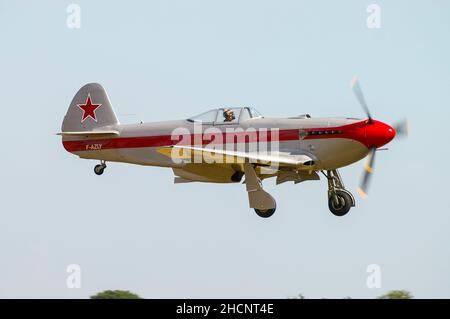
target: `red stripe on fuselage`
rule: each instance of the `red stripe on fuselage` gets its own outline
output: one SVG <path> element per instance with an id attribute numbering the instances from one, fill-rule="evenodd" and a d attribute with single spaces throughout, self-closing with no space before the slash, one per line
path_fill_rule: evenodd
<path id="1" fill-rule="evenodd" d="M 261 131 L 227 132 L 222 132 L 222 140 L 215 141 L 215 134 L 200 134 L 182 135 L 183 139 L 191 139 L 191 144 L 202 144 L 204 145 L 212 143 L 235 143 L 268 142 L 279 141 L 279 142 L 300 140 L 300 131 L 306 132 L 305 140 L 317 139 L 343 138 L 356 140 L 367 146 L 365 139 L 364 121 L 338 127 L 295 129 L 288 129 L 271 132 L 269 128 L 267 132 Z M 88 151 L 98 149 L 120 149 L 170 146 L 179 144 L 182 145 L 187 145 L 186 140 L 180 143 L 180 135 L 161 135 L 157 136 L 121 137 L 114 138 L 85 140 L 69 141 L 63 141 L 64 148 L 70 152 Z"/>

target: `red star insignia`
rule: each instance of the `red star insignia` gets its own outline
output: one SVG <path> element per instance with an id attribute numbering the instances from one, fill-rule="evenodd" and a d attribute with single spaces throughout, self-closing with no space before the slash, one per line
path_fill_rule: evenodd
<path id="1" fill-rule="evenodd" d="M 83 115 L 81 120 L 81 124 L 82 123 L 89 117 L 96 122 L 97 122 L 96 114 L 95 111 L 103 104 L 93 104 L 91 100 L 90 94 L 88 94 L 85 104 L 77 104 L 78 107 L 83 111 Z"/>

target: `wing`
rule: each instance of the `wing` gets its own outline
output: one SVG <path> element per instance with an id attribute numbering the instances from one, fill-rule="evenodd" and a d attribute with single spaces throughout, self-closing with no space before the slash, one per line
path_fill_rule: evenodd
<path id="1" fill-rule="evenodd" d="M 312 169 L 316 161 L 310 156 L 303 154 L 296 154 L 293 152 L 245 152 L 230 150 L 214 149 L 192 146 L 185 146 L 173 145 L 175 146 L 159 148 L 158 152 L 175 159 L 191 159 L 192 157 L 199 156 L 206 162 L 212 162 L 229 164 L 238 163 L 250 162 L 264 166 L 280 166 L 293 168 L 297 168 L 301 167 L 305 168 Z M 175 148 L 179 151 L 174 151 Z"/>

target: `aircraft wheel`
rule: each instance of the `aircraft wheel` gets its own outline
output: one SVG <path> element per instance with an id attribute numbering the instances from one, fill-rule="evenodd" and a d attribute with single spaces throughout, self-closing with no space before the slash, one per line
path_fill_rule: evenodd
<path id="1" fill-rule="evenodd" d="M 102 175 L 104 172 L 104 170 L 106 166 L 102 165 L 103 164 L 99 164 L 94 167 L 94 171 L 96 175 Z"/>
<path id="2" fill-rule="evenodd" d="M 335 196 L 331 196 L 329 199 L 328 203 L 329 209 L 335 216 L 343 216 L 347 214 L 352 206 L 352 199 L 349 194 L 343 191 L 341 191 L 337 190 Z"/>
<path id="3" fill-rule="evenodd" d="M 274 208 L 272 209 L 264 210 L 254 209 L 256 213 L 259 217 L 266 218 L 267 218 L 273 215 L 276 209 Z"/>

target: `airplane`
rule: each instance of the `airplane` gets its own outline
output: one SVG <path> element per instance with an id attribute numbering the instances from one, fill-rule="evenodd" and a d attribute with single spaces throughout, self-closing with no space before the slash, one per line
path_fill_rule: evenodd
<path id="1" fill-rule="evenodd" d="M 355 199 L 352 193 L 346 189 L 338 169 L 367 158 L 358 192 L 365 198 L 373 171 L 376 152 L 396 137 L 406 136 L 408 129 L 406 120 L 392 126 L 372 118 L 356 76 L 351 83 L 351 87 L 367 118 L 315 118 L 307 114 L 286 118 L 264 118 L 254 107 L 215 108 L 196 116 L 181 120 L 148 123 L 120 124 L 115 114 L 105 89 L 98 83 L 89 83 L 82 87 L 73 98 L 63 121 L 60 134 L 65 150 L 84 159 L 95 159 L 101 162 L 93 168 L 96 175 L 102 175 L 106 168 L 106 162 L 115 162 L 171 168 L 175 176 L 174 183 L 204 182 L 209 183 L 240 183 L 244 178 L 249 204 L 259 217 L 267 218 L 273 215 L 276 209 L 276 200 L 263 189 L 262 180 L 275 176 L 277 184 L 288 182 L 296 183 L 320 179 L 320 173 L 328 181 L 328 208 L 336 216 L 345 216 L 355 204 Z"/>

